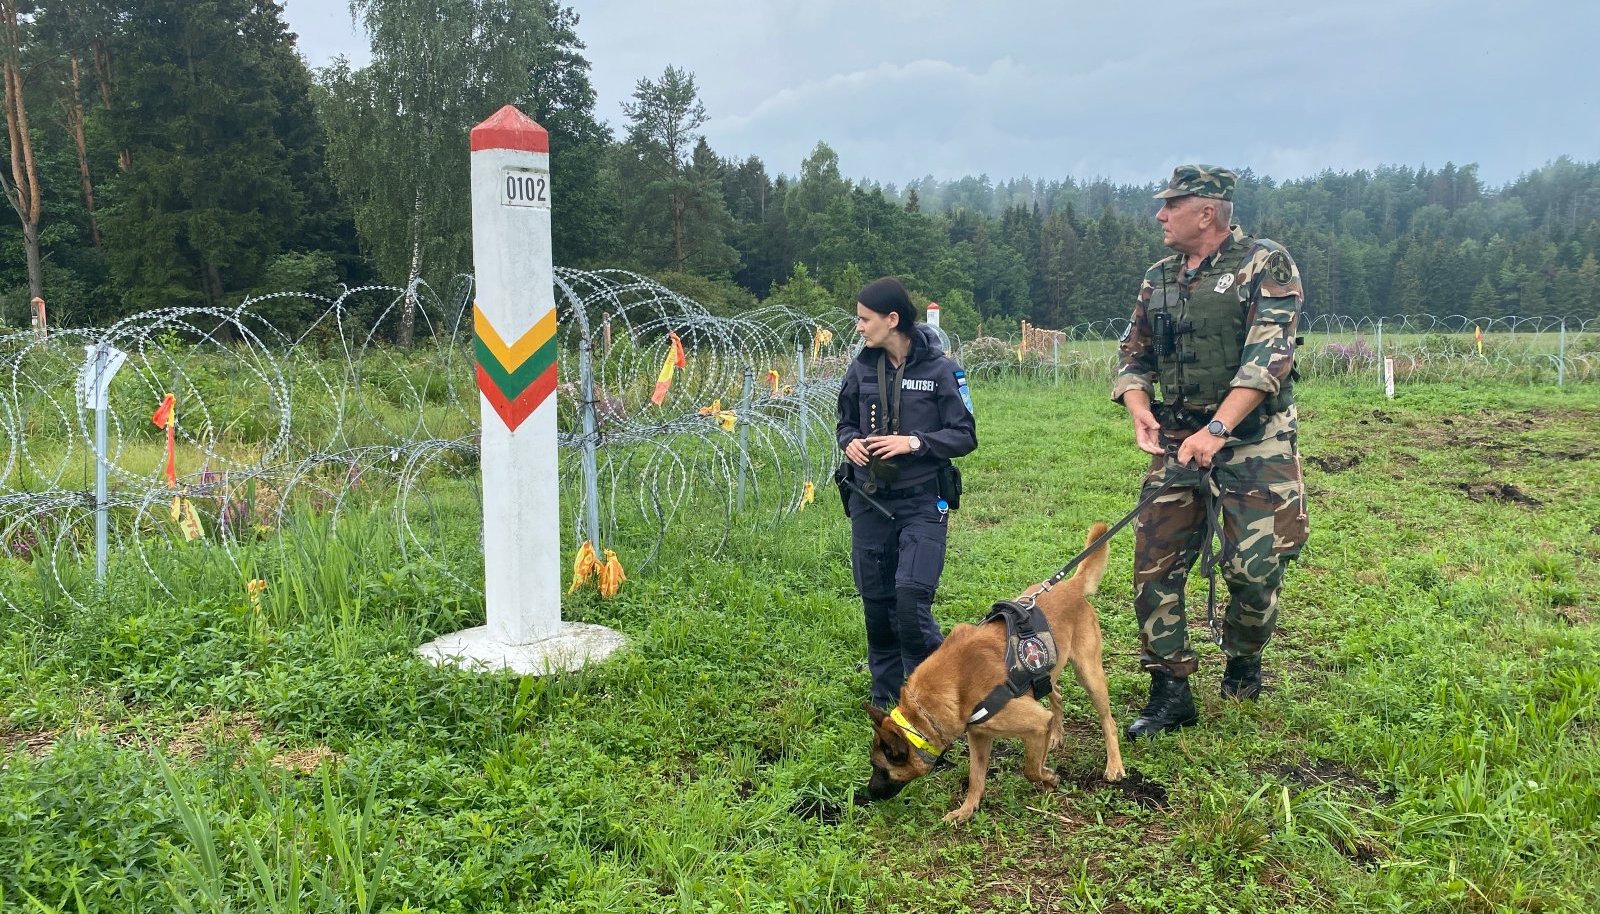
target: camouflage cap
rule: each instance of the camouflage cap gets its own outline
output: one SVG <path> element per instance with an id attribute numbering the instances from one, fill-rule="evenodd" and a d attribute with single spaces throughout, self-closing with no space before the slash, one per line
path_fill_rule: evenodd
<path id="1" fill-rule="evenodd" d="M 1194 195 L 1231 201 L 1237 180 L 1237 174 L 1231 170 L 1217 166 L 1201 164 L 1189 164 L 1176 167 L 1168 187 L 1154 196 L 1158 198 L 1172 198 Z"/>

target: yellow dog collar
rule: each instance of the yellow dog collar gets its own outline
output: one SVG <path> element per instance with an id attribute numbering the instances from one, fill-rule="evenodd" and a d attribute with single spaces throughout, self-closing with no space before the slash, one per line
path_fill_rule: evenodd
<path id="1" fill-rule="evenodd" d="M 911 726 L 901 710 L 897 707 L 890 713 L 890 718 L 902 731 L 915 748 L 936 757 L 940 754 L 939 750 L 935 747 Z"/>

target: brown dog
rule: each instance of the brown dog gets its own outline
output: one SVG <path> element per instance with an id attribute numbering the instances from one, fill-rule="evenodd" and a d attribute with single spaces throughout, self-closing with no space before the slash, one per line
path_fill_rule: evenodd
<path id="1" fill-rule="evenodd" d="M 1104 544 L 1084 559 L 1071 578 L 1046 591 L 1034 584 L 1018 600 L 1033 596 L 1051 626 L 1059 653 L 1051 675 L 1050 711 L 1028 696 L 1017 697 L 987 719 L 968 725 L 973 710 L 1007 677 L 1005 624 L 957 624 L 940 647 L 916 668 L 902 688 L 899 705 L 891 715 L 869 704 L 862 705 L 873 718 L 872 776 L 867 793 L 872 800 L 891 798 L 911 781 L 932 771 L 937 757 L 965 732 L 969 743 L 968 791 L 964 803 L 943 818 L 954 823 L 970 818 L 982 799 L 993 740 L 998 737 L 1021 737 L 1025 746 L 1024 775 L 1045 789 L 1056 787 L 1059 778 L 1044 767 L 1046 754 L 1064 741 L 1063 712 L 1059 688 L 1059 677 L 1068 660 L 1098 713 L 1106 748 L 1105 779 L 1115 782 L 1124 776 L 1116 723 L 1111 713 L 1102 655 L 1102 637 L 1095 609 L 1086 598 L 1096 592 L 1108 562 Z M 1097 522 L 1089 531 L 1086 547 L 1106 531 L 1106 524 Z"/>

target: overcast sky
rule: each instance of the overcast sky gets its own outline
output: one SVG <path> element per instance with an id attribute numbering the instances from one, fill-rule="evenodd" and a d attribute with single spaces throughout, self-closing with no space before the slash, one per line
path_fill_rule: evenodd
<path id="1" fill-rule="evenodd" d="M 1483 180 L 1497 186 L 1564 153 L 1584 161 L 1600 160 L 1600 54 L 1600 3 L 1387 0 L 1270 4 L 1175 2 L 1074 3 L 1069 0 L 900 0 L 572 0 L 598 96 L 597 115 L 616 126 L 636 81 L 674 65 L 694 71 L 708 115 L 706 138 L 723 157 L 760 156 L 770 172 L 792 173 L 820 139 L 836 149 L 845 175 L 901 184 L 924 175 L 1109 179 L 1137 185 L 1164 178 L 1178 161 L 1216 162 L 1282 179 L 1386 164 L 1427 165 L 1478 163 Z M 285 0 L 287 17 L 310 64 L 319 67 L 341 52 L 358 64 L 367 60 L 366 37 L 352 24 L 346 0 Z"/>

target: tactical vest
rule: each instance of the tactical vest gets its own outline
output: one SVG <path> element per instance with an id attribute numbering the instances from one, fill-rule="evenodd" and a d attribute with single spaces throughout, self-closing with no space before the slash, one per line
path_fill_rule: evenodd
<path id="1" fill-rule="evenodd" d="M 1241 289 L 1238 279 L 1256 248 L 1255 239 L 1246 235 L 1241 242 L 1233 242 L 1198 273 L 1185 296 L 1179 281 L 1185 268 L 1182 254 L 1163 266 L 1164 282 L 1154 288 L 1146 312 L 1151 318 L 1165 307 L 1174 327 L 1172 353 L 1157 360 L 1161 401 L 1170 407 L 1213 412 L 1228 394 L 1241 363 L 1251 307 L 1260 275 Z M 1293 380 L 1285 379 L 1278 394 L 1270 397 L 1257 409 L 1257 415 L 1269 415 L 1287 408 L 1293 403 Z"/>

